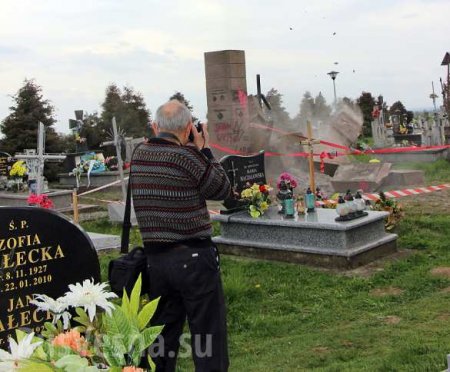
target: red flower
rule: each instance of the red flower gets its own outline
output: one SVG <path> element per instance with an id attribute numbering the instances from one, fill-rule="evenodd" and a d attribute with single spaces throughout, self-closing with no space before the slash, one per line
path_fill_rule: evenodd
<path id="1" fill-rule="evenodd" d="M 54 207 L 53 202 L 49 199 L 47 195 L 43 194 L 35 195 L 37 194 L 30 194 L 27 200 L 28 204 L 30 205 L 34 205 L 39 206 L 43 208 L 50 209 Z"/>
<path id="2" fill-rule="evenodd" d="M 267 189 L 265 185 L 260 185 L 259 187 L 259 191 L 263 193 L 267 192 Z"/>

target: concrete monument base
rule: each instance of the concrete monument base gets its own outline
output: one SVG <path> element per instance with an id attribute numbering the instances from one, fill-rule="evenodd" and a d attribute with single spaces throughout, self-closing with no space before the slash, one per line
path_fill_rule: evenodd
<path id="1" fill-rule="evenodd" d="M 221 223 L 221 235 L 213 238 L 221 252 L 264 259 L 269 259 L 320 266 L 344 268 L 352 268 L 369 262 L 396 251 L 396 245 L 397 235 L 384 232 L 384 220 L 388 213 L 382 212 L 369 211 L 367 216 L 347 222 L 335 222 L 337 215 L 334 209 L 318 209 L 313 213 L 297 216 L 293 219 L 287 219 L 280 215 L 275 208 L 271 207 L 264 216 L 257 219 L 251 218 L 246 211 L 240 212 L 230 215 L 213 215 L 212 219 Z"/>

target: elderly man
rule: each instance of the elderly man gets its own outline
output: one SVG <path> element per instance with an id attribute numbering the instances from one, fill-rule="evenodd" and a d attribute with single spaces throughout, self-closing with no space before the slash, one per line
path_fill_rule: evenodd
<path id="1" fill-rule="evenodd" d="M 222 200 L 230 194 L 230 183 L 225 171 L 210 151 L 207 125 L 203 123 L 201 132 L 193 125 L 190 111 L 179 101 L 171 100 L 158 108 L 153 129 L 155 136 L 135 151 L 131 165 L 133 202 L 139 227 L 148 259 L 148 270 L 151 298 L 161 297 L 151 325 L 164 325 L 163 331 L 152 347 L 150 353 L 157 366 L 157 371 L 174 371 L 178 352 L 184 324 L 187 316 L 191 337 L 190 343 L 196 371 L 228 371 L 228 359 L 225 308 L 220 273 L 218 251 L 211 239 L 212 227 L 205 200 Z M 194 141 L 188 140 L 191 132 Z"/>

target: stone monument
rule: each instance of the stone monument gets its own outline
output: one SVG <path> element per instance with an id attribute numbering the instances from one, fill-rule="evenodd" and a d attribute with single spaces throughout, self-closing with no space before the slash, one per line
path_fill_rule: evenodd
<path id="1" fill-rule="evenodd" d="M 47 209 L 31 207 L 14 208 L 10 207 L 0 207 L 0 347 L 5 349 L 7 338 L 18 328 L 29 328 L 38 333 L 43 329 L 44 322 L 51 320 L 51 314 L 42 312 L 38 312 L 34 305 L 30 304 L 34 294 L 45 294 L 53 298 L 63 295 L 68 289 L 68 285 L 88 279 L 100 280 L 100 269 L 97 254 L 91 241 L 84 231 L 61 214 Z"/>
<path id="2" fill-rule="evenodd" d="M 246 75 L 245 55 L 244 51 L 238 50 L 223 50 L 225 51 L 206 52 L 204 56 L 208 112 L 207 116 L 211 141 L 221 146 L 235 150 L 245 154 L 251 152 L 252 148 L 252 139 L 249 134 L 249 120 Z M 220 155 L 225 155 L 223 151 Z"/>

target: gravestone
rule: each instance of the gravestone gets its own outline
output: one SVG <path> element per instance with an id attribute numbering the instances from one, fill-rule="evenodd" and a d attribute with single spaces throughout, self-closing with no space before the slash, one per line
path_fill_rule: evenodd
<path id="1" fill-rule="evenodd" d="M 223 157 L 220 161 L 228 176 L 232 187 L 233 195 L 232 197 L 224 201 L 224 206 L 228 209 L 238 208 L 242 206 L 243 203 L 239 202 L 241 191 L 247 187 L 249 183 L 251 186 L 253 183 L 262 184 L 266 183 L 264 160 L 264 153 L 262 150 L 259 154 L 248 156 L 243 156 L 231 155 Z"/>
<path id="2" fill-rule="evenodd" d="M 61 297 L 68 289 L 68 285 L 92 278 L 96 281 L 100 281 L 100 271 L 98 258 L 92 243 L 87 234 L 63 215 L 50 210 L 33 207 L 14 208 L 10 207 L 0 207 L 0 348 L 5 348 L 7 343 L 7 337 L 13 333 L 16 328 L 28 328 L 38 332 L 42 329 L 44 322 L 51 320 L 51 315 L 43 312 L 38 312 L 35 306 L 30 303 L 34 294 L 45 294 L 53 298 Z"/>
<path id="3" fill-rule="evenodd" d="M 9 174 L 9 170 L 8 167 L 10 166 L 11 160 L 11 155 L 5 152 L 1 152 L 0 150 L 0 176 L 6 176 L 6 178 Z"/>

